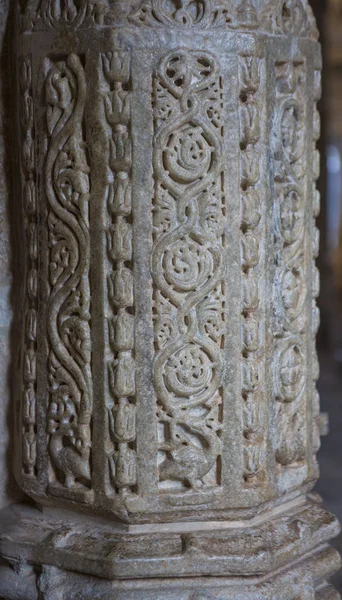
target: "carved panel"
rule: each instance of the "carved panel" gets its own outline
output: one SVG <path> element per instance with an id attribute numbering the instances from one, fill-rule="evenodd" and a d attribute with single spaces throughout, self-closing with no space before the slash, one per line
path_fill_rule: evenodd
<path id="1" fill-rule="evenodd" d="M 320 165 L 320 157 L 316 145 L 320 135 L 320 115 L 318 111 L 317 104 L 321 96 L 321 72 L 317 69 L 314 73 L 314 98 L 315 104 L 313 118 L 313 157 L 314 155 L 313 168 L 312 211 L 313 220 L 312 227 L 312 327 L 313 342 L 312 353 L 312 374 L 314 387 L 313 394 L 313 451 L 315 455 L 320 447 L 320 428 L 319 424 L 320 410 L 320 403 L 319 394 L 317 388 L 317 381 L 319 377 L 319 366 L 316 348 L 316 338 L 320 323 L 320 312 L 317 304 L 317 300 L 319 293 L 319 273 L 315 264 L 317 258 L 319 253 L 319 231 L 316 225 L 316 219 L 319 215 L 320 209 L 320 194 L 316 186 L 316 181 L 319 177 Z"/>
<path id="2" fill-rule="evenodd" d="M 26 280 L 25 322 L 23 353 L 22 425 L 23 431 L 22 444 L 23 466 L 23 473 L 31 477 L 36 476 L 37 444 L 36 404 L 37 388 L 37 327 L 38 305 L 38 220 L 36 174 L 34 108 L 32 93 L 32 64 L 30 56 L 24 56 L 20 58 L 19 70 L 21 102 L 20 111 L 21 133 L 21 174 L 24 216 L 27 250 Z"/>
<path id="3" fill-rule="evenodd" d="M 309 35 L 316 39 L 318 34 L 315 22 L 311 8 L 300 0 L 289 0 L 282 2 L 275 0 L 265 0 L 261 3 L 250 0 L 240 0 L 239 2 L 214 0 L 169 0 L 141 0 L 138 8 L 131 11 L 128 16 L 128 20 L 138 26 L 146 25 L 152 27 L 161 26 L 210 28 L 249 29 L 258 29 L 281 35 L 286 34 Z"/>
<path id="4" fill-rule="evenodd" d="M 274 368 L 274 397 L 276 404 L 277 436 L 276 449 L 276 460 L 279 467 L 298 466 L 305 465 L 307 437 L 306 408 L 308 390 L 307 385 L 307 332 L 308 328 L 307 303 L 306 210 L 306 201 L 305 166 L 306 162 L 305 125 L 306 112 L 304 99 L 306 79 L 306 65 L 304 60 L 276 62 L 276 90 L 277 106 L 275 124 L 275 188 L 274 211 L 275 253 L 274 310 L 274 331 L 275 345 Z"/>
<path id="5" fill-rule="evenodd" d="M 299 38 L 297 54 L 291 55 L 293 35 L 304 37 L 307 13 L 294 2 L 283 3 L 284 12 L 264 13 L 269 33 L 280 35 L 284 60 L 274 59 L 273 50 L 278 42 L 274 35 L 259 36 L 258 18 L 266 3 L 148 2 L 139 26 L 132 24 L 142 7 L 140 2 L 113 3 L 103 22 L 106 26 L 121 5 L 120 27 L 92 27 L 87 1 L 61 2 L 52 10 L 53 2 L 28 3 L 40 13 L 33 32 L 20 35 L 22 61 L 22 181 L 27 241 L 26 322 L 21 381 L 24 377 L 19 429 L 23 439 L 23 488 L 36 499 L 70 508 L 87 503 L 87 509 L 137 524 L 152 518 L 159 523 L 191 518 L 191 505 L 203 515 L 221 520 L 255 516 L 262 502 L 273 502 L 277 489 L 288 492 L 290 475 L 297 488 L 308 479 L 307 461 L 318 447 L 318 395 L 311 410 L 311 388 L 318 375 L 310 327 L 317 330 L 319 317 L 315 301 L 318 291 L 317 270 L 311 265 L 318 252 L 318 234 L 307 208 L 313 178 L 307 161 L 312 148 L 306 141 L 308 112 L 306 92 L 312 77 L 304 52 L 315 45 Z M 166 28 L 180 36 L 182 50 L 169 47 Z M 33 82 L 27 59 L 38 42 Z M 241 27 L 241 18 L 252 35 L 240 35 L 227 30 Z M 308 423 L 313 411 L 315 427 L 313 449 Z M 318 138 L 319 118 L 314 113 L 314 138 Z M 274 160 L 274 181 L 270 182 L 270 153 Z M 35 105 L 37 136 L 29 110 Z M 38 138 L 36 166 L 32 145 Z M 211 52 L 201 43 L 210 36 Z M 319 214 L 315 194 L 313 213 Z M 62 49 L 66 38 L 70 52 Z"/>
<path id="6" fill-rule="evenodd" d="M 154 283 L 154 311 L 155 345 L 154 378 L 159 426 L 159 470 L 160 490 L 199 489 L 220 484 L 219 462 L 221 453 L 220 432 L 222 425 L 222 370 L 225 316 L 224 228 L 225 208 L 223 170 L 223 149 L 222 94 L 220 68 L 216 58 L 207 52 L 176 51 L 168 54 L 161 60 L 154 83 L 154 117 L 155 125 L 154 158 L 155 191 L 154 206 L 152 268 Z"/>
<path id="7" fill-rule="evenodd" d="M 244 450 L 244 480 L 249 485 L 260 485 L 264 478 L 265 430 L 262 417 L 263 399 L 265 394 L 264 367 L 265 330 L 262 317 L 262 304 L 265 293 L 260 287 L 265 284 L 262 257 L 264 253 L 264 239 L 265 217 L 262 210 L 262 190 L 260 180 L 262 146 L 261 133 L 261 117 L 262 109 L 260 96 L 262 60 L 254 56 L 239 57 L 240 104 L 239 111 L 240 115 L 241 183 L 241 251 L 242 275 L 242 349 L 241 354 L 243 379 L 242 384 Z"/>
<path id="8" fill-rule="evenodd" d="M 102 25 L 104 22 L 104 17 L 109 9 L 109 4 L 108 0 L 26 0 L 25 5 L 19 16 L 20 24 L 20 28 L 24 31 L 33 29 L 37 30 L 54 27 L 59 28 L 76 28 L 85 25 Z"/>
<path id="9" fill-rule="evenodd" d="M 136 483 L 136 452 L 135 447 L 136 431 L 134 329 L 133 267 L 132 246 L 132 192 L 131 171 L 132 167 L 131 112 L 130 104 L 131 82 L 130 54 L 125 52 L 111 52 L 102 55 L 102 67 L 106 90 L 103 96 L 105 118 L 111 132 L 109 144 L 109 164 L 111 175 L 111 181 L 107 188 L 107 207 L 111 223 L 107 231 L 107 253 L 112 268 L 107 277 L 108 305 L 111 312 L 108 322 L 112 358 L 108 363 L 109 388 L 111 395 L 110 402 L 107 406 L 108 422 L 108 432 L 107 455 L 109 470 L 109 478 L 115 491 L 125 493 L 132 490 Z"/>
<path id="10" fill-rule="evenodd" d="M 318 33 L 312 11 L 306 0 L 263 0 L 259 2 L 252 0 L 139 0 L 130 3 L 116 2 L 113 7 L 108 0 L 27 0 L 20 14 L 20 25 L 22 30 L 36 30 L 53 27 L 66 29 L 95 25 L 132 24 L 136 26 L 189 28 L 208 29 L 208 28 L 254 30 L 263 31 L 278 35 L 286 35 L 290 34 L 318 39 Z"/>
<path id="11" fill-rule="evenodd" d="M 91 485 L 91 471 L 90 467 L 92 400 L 89 275 L 90 261 L 89 222 L 89 199 L 90 181 L 83 129 L 83 120 L 86 92 L 86 85 L 84 69 L 78 56 L 71 54 L 65 60 L 49 61 L 45 90 L 48 145 L 46 161 L 45 186 L 49 208 L 48 218 L 49 240 L 49 281 L 50 287 L 47 322 L 49 348 L 48 365 L 49 389 L 48 427 L 49 441 L 49 451 L 53 472 L 50 489 L 59 494 L 87 490 Z"/>

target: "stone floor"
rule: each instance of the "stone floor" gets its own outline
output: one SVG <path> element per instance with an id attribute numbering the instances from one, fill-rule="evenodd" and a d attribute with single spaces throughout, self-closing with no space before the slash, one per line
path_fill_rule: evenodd
<path id="1" fill-rule="evenodd" d="M 321 475 L 316 491 L 323 497 L 326 507 L 334 513 L 342 524 L 342 362 L 339 364 L 324 354 L 320 357 L 321 369 L 321 375 L 319 386 L 321 397 L 321 410 L 329 413 L 330 427 L 330 431 L 329 436 L 322 439 L 322 446 L 319 456 Z M 336 577 L 334 583 L 340 592 L 342 592 L 342 573 Z M 342 555 L 342 535 L 334 543 Z"/>

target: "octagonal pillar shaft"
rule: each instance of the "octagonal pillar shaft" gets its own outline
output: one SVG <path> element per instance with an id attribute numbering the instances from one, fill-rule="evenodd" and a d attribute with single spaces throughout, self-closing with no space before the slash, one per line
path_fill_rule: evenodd
<path id="1" fill-rule="evenodd" d="M 273 573 L 298 558 L 298 570 L 312 564 L 308 555 L 338 532 L 337 522 L 309 495 L 318 477 L 317 456 L 320 426 L 315 339 L 319 322 L 317 256 L 320 236 L 315 224 L 320 202 L 316 186 L 319 170 L 318 141 L 321 56 L 312 11 L 304 0 L 220 2 L 210 0 L 126 2 L 45 0 L 17 8 L 18 185 L 23 211 L 23 331 L 16 400 L 17 431 L 16 477 L 23 490 L 46 510 L 40 526 L 47 560 L 32 541 L 32 560 L 110 579 L 170 577 L 170 599 L 182 589 L 179 577 L 215 576 L 226 578 L 217 598 L 236 598 L 240 584 L 244 598 L 266 598 Z M 314 598 L 316 588 L 332 594 L 323 582 L 338 563 L 333 550 L 323 550 L 322 573 L 317 579 L 310 567 L 300 590 L 288 571 L 288 600 Z M 94 529 L 91 539 L 71 528 L 61 550 L 57 541 L 43 536 L 50 528 L 63 526 L 58 509 L 66 509 L 65 519 L 73 524 L 76 513 L 87 513 Z M 96 531 L 94 516 L 106 520 L 106 531 L 113 531 L 110 549 Z M 187 598 L 211 598 L 195 584 Z M 79 542 L 96 546 L 89 561 Z M 147 582 L 138 599 L 155 597 Z M 249 561 L 247 537 L 255 533 Z M 226 583 L 227 577 L 248 578 L 243 582 Z M 324 551 L 333 553 L 329 564 L 323 557 Z M 139 597 L 126 589 L 124 599 Z M 265 583 L 250 580 L 261 574 Z"/>

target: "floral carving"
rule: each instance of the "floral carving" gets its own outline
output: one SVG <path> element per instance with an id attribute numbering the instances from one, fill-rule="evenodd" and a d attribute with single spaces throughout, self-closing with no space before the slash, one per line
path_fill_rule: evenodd
<path id="1" fill-rule="evenodd" d="M 232 11 L 225 2 L 219 3 L 214 3 L 210 0 L 182 0 L 179 2 L 175 0 L 168 1 L 166 0 L 144 0 L 140 5 L 138 9 L 133 9 L 128 19 L 135 24 L 152 26 L 161 25 L 186 26 L 197 26 L 201 28 L 211 26 L 224 26 L 232 21 Z"/>
<path id="2" fill-rule="evenodd" d="M 312 247 L 311 252 L 313 264 L 312 279 L 312 373 L 314 389 L 313 390 L 313 453 L 316 454 L 320 447 L 320 400 L 317 388 L 317 381 L 319 377 L 319 368 L 316 349 L 316 338 L 320 323 L 320 312 L 317 304 L 317 300 L 319 293 L 319 272 L 315 265 L 316 260 L 319 252 L 319 232 L 315 220 L 319 216 L 320 208 L 320 196 L 319 192 L 316 188 L 316 180 L 319 175 L 319 155 L 316 146 L 320 136 L 320 116 L 318 111 L 317 104 L 321 96 L 321 72 L 317 69 L 314 73 L 314 100 L 315 102 L 313 120 L 313 150 L 315 161 L 313 172 L 312 197 Z"/>
<path id="3" fill-rule="evenodd" d="M 24 30 L 39 29 L 47 27 L 66 28 L 77 28 L 84 24 L 95 24 L 102 25 L 104 22 L 104 18 L 109 9 L 109 5 L 108 0 L 27 0 L 21 15 L 21 28 Z"/>
<path id="4" fill-rule="evenodd" d="M 305 402 L 306 394 L 307 355 L 306 350 L 307 308 L 307 292 L 305 256 L 306 235 L 305 230 L 305 189 L 303 183 L 303 160 L 305 148 L 305 111 L 302 97 L 305 81 L 305 62 L 299 59 L 293 62 L 280 62 L 276 63 L 277 97 L 277 108 L 275 148 L 275 175 L 276 201 L 274 205 L 274 211 L 276 254 L 276 270 L 274 288 L 275 341 L 276 353 L 274 364 L 274 392 L 276 403 L 277 423 L 277 437 L 276 460 L 283 467 L 304 462 L 306 455 Z M 302 9 L 298 9 L 298 21 L 304 14 Z"/>
<path id="5" fill-rule="evenodd" d="M 36 475 L 37 443 L 36 434 L 36 411 L 37 377 L 36 363 L 37 341 L 38 282 L 38 220 L 36 190 L 35 128 L 34 123 L 32 87 L 32 65 L 30 56 L 23 56 L 20 60 L 19 71 L 21 99 L 20 113 L 21 129 L 21 174 L 24 205 L 24 221 L 27 246 L 25 324 L 23 365 L 23 390 L 22 407 L 23 441 L 22 449 L 23 465 L 23 473 L 31 477 Z"/>
<path id="6" fill-rule="evenodd" d="M 284 1 L 276 0 L 266 0 L 259 6 L 252 0 L 241 0 L 237 2 L 230 0 L 141 0 L 138 8 L 133 7 L 128 17 L 129 21 L 140 26 L 144 25 L 153 27 L 157 26 L 192 27 L 204 28 L 251 29 L 270 32 L 274 34 L 307 36 L 318 39 L 318 31 L 312 11 L 306 0 L 288 0 Z"/>
<path id="7" fill-rule="evenodd" d="M 50 345 L 49 362 L 50 400 L 48 418 L 49 448 L 52 464 L 55 470 L 57 481 L 54 485 L 71 491 L 90 487 L 91 477 L 90 468 L 92 403 L 89 272 L 90 264 L 89 223 L 89 171 L 82 128 L 86 89 L 84 69 L 78 56 L 72 54 L 65 60 L 51 64 L 45 85 L 47 107 L 46 114 L 49 145 L 46 162 L 46 190 L 50 209 L 48 218 L 50 257 L 50 292 L 48 306 L 48 333 Z"/>
<path id="8" fill-rule="evenodd" d="M 176 51 L 166 55 L 160 63 L 154 84 L 155 148 L 154 158 L 155 194 L 153 209 L 154 219 L 154 242 L 152 258 L 152 269 L 154 284 L 154 317 L 156 354 L 154 364 L 154 382 L 157 399 L 157 411 L 159 422 L 159 477 L 161 490 L 199 489 L 218 484 L 217 462 L 221 451 L 219 433 L 221 426 L 220 407 L 222 403 L 221 390 L 222 350 L 224 342 L 224 274 L 223 263 L 224 241 L 223 232 L 225 211 L 222 186 L 223 147 L 221 114 L 222 110 L 222 96 L 219 66 L 215 58 L 209 53 Z"/>
<path id="9" fill-rule="evenodd" d="M 318 33 L 312 10 L 306 0 L 156 0 L 127 0 L 128 6 L 123 8 L 122 5 L 111 7 L 109 0 L 27 0 L 20 16 L 22 30 L 36 30 L 53 27 L 60 28 L 73 28 L 84 27 L 94 24 L 98 25 L 131 24 L 141 27 L 166 27 L 206 29 L 211 28 L 234 30 L 252 30 L 280 35 L 295 35 L 317 39 Z"/>
<path id="10" fill-rule="evenodd" d="M 136 482 L 136 447 L 135 364 L 134 357 L 134 302 L 132 232 L 131 170 L 132 166 L 131 145 L 131 111 L 130 107 L 131 89 L 131 79 L 130 54 L 126 52 L 112 52 L 101 55 L 104 79 L 107 88 L 103 96 L 103 102 L 105 117 L 112 133 L 110 141 L 110 168 L 113 180 L 107 187 L 107 206 L 111 224 L 107 231 L 107 253 L 112 268 L 108 276 L 108 293 L 112 314 L 109 320 L 109 336 L 113 358 L 108 364 L 109 386 L 111 394 L 111 403 L 107 406 L 108 418 L 108 449 L 107 454 L 111 484 L 124 495 L 132 490 Z"/>
<path id="11" fill-rule="evenodd" d="M 259 283 L 262 251 L 264 235 L 264 221 L 261 210 L 260 170 L 261 110 L 260 92 L 262 61 L 256 56 L 239 57 L 240 104 L 239 111 L 240 117 L 241 179 L 241 242 L 242 282 L 242 347 L 243 375 L 242 386 L 244 445 L 244 481 L 249 485 L 260 485 L 264 477 L 264 472 L 262 467 L 264 451 L 264 441 L 262 429 L 262 407 L 260 399 L 263 387 L 262 363 L 263 332 L 260 326 L 261 305 Z"/>
<path id="12" fill-rule="evenodd" d="M 318 32 L 312 10 L 307 1 L 297 0 L 288 0 L 277 2 L 274 0 L 269 0 L 260 15 L 260 21 L 266 30 L 274 34 L 279 34 L 305 36 L 309 34 L 314 39 L 318 39 Z"/>

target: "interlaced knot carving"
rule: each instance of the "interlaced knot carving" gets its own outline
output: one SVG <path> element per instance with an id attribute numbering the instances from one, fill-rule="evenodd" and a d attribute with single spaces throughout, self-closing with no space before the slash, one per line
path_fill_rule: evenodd
<path id="1" fill-rule="evenodd" d="M 185 487 L 195 488 L 218 483 L 217 461 L 220 454 L 222 356 L 224 343 L 224 221 L 225 211 L 223 189 L 222 95 L 219 64 L 213 56 L 206 52 L 189 52 L 180 51 L 167 54 L 160 63 L 155 83 L 155 142 L 154 165 L 155 183 L 154 222 L 154 244 L 152 256 L 152 270 L 154 283 L 155 343 L 154 382 L 158 405 L 160 462 L 159 475 L 162 489 Z"/>

